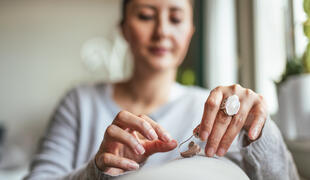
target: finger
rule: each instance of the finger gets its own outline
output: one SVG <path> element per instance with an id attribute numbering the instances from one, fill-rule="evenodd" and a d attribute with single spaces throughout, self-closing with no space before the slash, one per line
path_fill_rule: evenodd
<path id="1" fill-rule="evenodd" d="M 150 123 L 139 117 L 129 112 L 125 111 L 120 111 L 113 122 L 113 124 L 115 124 L 124 129 L 129 128 L 133 130 L 137 131 L 150 140 L 155 140 L 159 137 L 158 136 L 153 128 Z"/>
<path id="2" fill-rule="evenodd" d="M 173 140 L 173 139 L 169 133 L 162 127 L 157 123 L 152 120 L 152 119 L 145 115 L 140 115 L 139 117 L 143 118 L 145 120 L 149 123 L 150 123 L 152 127 L 153 127 L 157 134 L 160 139 L 166 142 L 168 142 L 172 140 Z"/>
<path id="3" fill-rule="evenodd" d="M 110 168 L 107 168 L 103 171 L 104 173 L 109 175 L 112 176 L 117 176 L 125 172 L 123 171 L 125 170 L 118 168 L 114 168 L 108 167 Z"/>
<path id="4" fill-rule="evenodd" d="M 140 155 L 144 154 L 145 150 L 144 148 L 133 135 L 119 127 L 113 124 L 107 128 L 106 133 L 107 137 L 106 138 L 111 141 L 112 140 L 117 141 L 128 146 L 129 147 L 138 155 Z"/>
<path id="5" fill-rule="evenodd" d="M 212 157 L 213 157 L 223 136 L 224 135 L 231 120 L 231 116 L 226 115 L 221 109 L 218 113 L 212 129 L 212 131 L 208 139 L 207 144 L 205 148 L 205 152 L 207 156 Z"/>
<path id="6" fill-rule="evenodd" d="M 250 139 L 251 140 L 255 140 L 259 137 L 260 137 L 261 132 L 263 128 L 267 118 L 266 108 L 262 105 L 260 104 L 256 104 L 252 109 L 250 113 L 252 114 L 253 118 L 252 124 L 250 126 L 249 133 L 248 131 L 248 136 Z"/>
<path id="7" fill-rule="evenodd" d="M 211 92 L 205 104 L 204 109 L 203 117 L 201 123 L 200 127 L 199 136 L 202 141 L 206 141 L 212 129 L 214 121 L 217 115 L 217 111 L 218 112 L 223 98 L 223 94 L 219 87 L 217 88 L 212 91 Z"/>
<path id="8" fill-rule="evenodd" d="M 98 158 L 99 162 L 96 162 L 97 165 L 100 170 L 105 171 L 109 168 L 119 168 L 127 171 L 140 169 L 139 168 L 139 164 L 132 160 L 122 157 L 120 157 L 110 153 L 104 153 Z"/>
<path id="9" fill-rule="evenodd" d="M 249 112 L 252 106 L 252 103 L 244 101 L 243 101 L 241 105 L 238 113 L 232 117 L 232 119 L 227 129 L 227 130 L 221 140 L 216 154 L 219 156 L 224 156 L 228 150 L 231 145 L 233 141 L 240 131 L 244 125 L 247 118 Z"/>
<path id="10" fill-rule="evenodd" d="M 145 155 L 149 156 L 155 153 L 162 152 L 167 152 L 172 150 L 176 148 L 177 146 L 177 142 L 176 140 L 172 140 L 168 142 L 164 142 L 159 140 L 154 140 L 156 141 L 149 141 L 144 144 L 146 151 Z"/>

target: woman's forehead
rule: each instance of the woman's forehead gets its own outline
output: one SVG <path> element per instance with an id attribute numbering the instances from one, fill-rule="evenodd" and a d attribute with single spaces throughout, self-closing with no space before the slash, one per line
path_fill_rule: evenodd
<path id="1" fill-rule="evenodd" d="M 145 8 L 158 9 L 167 8 L 173 10 L 181 10 L 183 11 L 191 8 L 190 1 L 191 0 L 131 0 L 131 5 L 135 8 Z"/>

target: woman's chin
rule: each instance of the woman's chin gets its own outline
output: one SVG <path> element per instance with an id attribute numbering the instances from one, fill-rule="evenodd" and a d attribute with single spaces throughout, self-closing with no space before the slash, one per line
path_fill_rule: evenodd
<path id="1" fill-rule="evenodd" d="M 147 59 L 148 63 L 151 67 L 152 69 L 160 71 L 175 69 L 175 71 L 178 67 L 178 62 L 175 60 L 176 59 L 168 56 L 164 56 L 166 57 L 152 57 Z"/>

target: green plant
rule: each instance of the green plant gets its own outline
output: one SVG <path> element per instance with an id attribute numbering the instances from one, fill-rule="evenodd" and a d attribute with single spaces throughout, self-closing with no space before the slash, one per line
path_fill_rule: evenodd
<path id="1" fill-rule="evenodd" d="M 310 43 L 310 0 L 304 0 L 304 5 L 303 3 L 304 8 L 304 12 L 305 11 L 307 15 L 307 19 L 304 24 L 304 34 L 307 36 L 308 40 Z M 305 53 L 303 57 L 303 61 L 304 71 L 306 73 L 310 73 L 310 44 L 309 42 L 308 45 Z"/>
<path id="2" fill-rule="evenodd" d="M 181 83 L 181 84 L 188 85 L 195 85 L 196 81 L 196 76 L 194 70 L 190 68 L 184 68 L 186 69 L 180 68 L 179 68 L 177 77 L 177 81 Z"/>
<path id="3" fill-rule="evenodd" d="M 297 59 L 289 60 L 287 61 L 284 73 L 283 73 L 280 81 L 276 83 L 278 84 L 278 85 L 286 81 L 289 76 L 301 74 L 304 72 L 303 63 L 302 59 L 300 58 L 301 59 Z"/>
<path id="4" fill-rule="evenodd" d="M 278 85 L 286 81 L 289 76 L 301 74 L 306 73 L 310 73 L 310 0 L 304 0 L 303 4 L 304 10 L 305 11 L 307 15 L 307 19 L 304 23 L 303 25 L 304 29 L 304 33 L 308 39 L 308 44 L 304 54 L 301 58 L 297 58 L 293 59 L 287 61 L 285 70 L 279 82 L 277 82 Z"/>

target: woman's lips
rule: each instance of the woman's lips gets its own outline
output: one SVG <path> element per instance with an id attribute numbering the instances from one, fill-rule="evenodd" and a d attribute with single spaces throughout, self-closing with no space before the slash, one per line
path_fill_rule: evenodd
<path id="1" fill-rule="evenodd" d="M 168 48 L 158 47 L 150 47 L 149 50 L 151 53 L 157 56 L 162 56 L 166 54 L 167 52 L 168 54 L 169 49 Z"/>

